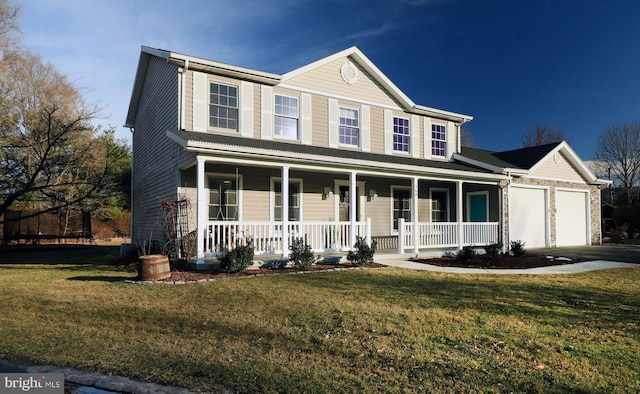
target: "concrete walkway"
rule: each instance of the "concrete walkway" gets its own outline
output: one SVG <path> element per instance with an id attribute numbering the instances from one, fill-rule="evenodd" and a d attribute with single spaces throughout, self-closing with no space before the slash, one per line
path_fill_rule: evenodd
<path id="1" fill-rule="evenodd" d="M 544 274 L 567 274 L 607 269 L 635 266 L 640 266 L 637 264 L 631 263 L 615 262 L 600 260 L 569 264 L 552 266 L 523 269 L 492 269 L 472 268 L 450 267 L 443 267 L 415 262 L 399 259 L 385 259 L 375 260 L 381 264 L 393 267 L 403 268 L 436 272 L 440 272 L 466 274 L 533 274 L 537 275 Z"/>

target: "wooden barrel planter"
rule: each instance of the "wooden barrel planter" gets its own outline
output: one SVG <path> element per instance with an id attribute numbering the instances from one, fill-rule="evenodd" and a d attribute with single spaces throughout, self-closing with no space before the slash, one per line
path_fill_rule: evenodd
<path id="1" fill-rule="evenodd" d="M 171 277 L 171 274 L 168 256 L 162 255 L 148 255 L 139 257 L 139 269 L 140 267 L 139 275 L 141 280 L 146 281 L 167 279 L 167 278 Z"/>

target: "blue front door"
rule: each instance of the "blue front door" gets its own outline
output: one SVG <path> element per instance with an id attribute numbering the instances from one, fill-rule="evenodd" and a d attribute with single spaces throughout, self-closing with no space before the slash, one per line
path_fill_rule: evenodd
<path id="1" fill-rule="evenodd" d="M 487 201 L 487 194 L 472 194 L 468 196 L 469 198 L 469 222 L 488 222 Z"/>

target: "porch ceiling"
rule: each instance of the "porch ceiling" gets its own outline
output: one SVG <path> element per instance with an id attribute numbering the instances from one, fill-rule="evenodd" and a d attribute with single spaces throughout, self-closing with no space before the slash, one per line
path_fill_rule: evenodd
<path id="1" fill-rule="evenodd" d="M 475 179 L 496 182 L 507 177 L 485 169 L 463 163 L 422 159 L 324 147 L 320 147 L 279 141 L 263 140 L 220 134 L 195 132 L 183 130 L 167 130 L 167 136 L 181 145 L 189 151 L 219 155 L 223 154 L 229 157 L 250 156 L 263 162 L 286 162 L 296 165 L 305 164 L 317 167 L 327 167 L 335 171 L 353 171 L 364 172 L 371 171 L 418 176 L 446 176 L 452 179 L 471 180 Z"/>

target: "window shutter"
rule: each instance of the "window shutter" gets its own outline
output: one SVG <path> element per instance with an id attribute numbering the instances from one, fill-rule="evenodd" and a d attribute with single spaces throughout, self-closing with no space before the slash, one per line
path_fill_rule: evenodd
<path id="1" fill-rule="evenodd" d="M 393 150 L 393 112 L 390 110 L 384 110 L 384 139 L 385 143 L 384 144 L 385 154 L 392 154 Z"/>
<path id="2" fill-rule="evenodd" d="M 244 137 L 253 137 L 253 84 L 250 82 L 242 81 L 240 86 L 241 102 L 241 106 L 240 135 Z"/>
<path id="3" fill-rule="evenodd" d="M 366 105 L 361 106 L 361 147 L 364 152 L 370 152 L 371 148 L 370 123 L 370 106 Z"/>
<path id="4" fill-rule="evenodd" d="M 447 122 L 446 137 L 446 158 L 449 160 L 455 151 L 457 144 L 456 132 L 456 128 L 453 122 Z"/>
<path id="5" fill-rule="evenodd" d="M 270 140 L 273 138 L 273 126 L 274 122 L 273 117 L 273 88 L 269 86 L 263 85 L 261 88 L 261 139 Z"/>
<path id="6" fill-rule="evenodd" d="M 208 79 L 206 74 L 198 72 L 193 72 L 193 130 L 196 131 L 203 132 L 207 130 L 208 126 L 208 96 L 209 92 Z"/>
<path id="7" fill-rule="evenodd" d="M 419 125 L 420 117 L 416 115 L 412 115 L 411 118 L 410 143 L 410 147 L 412 154 L 413 158 L 420 158 L 420 129 Z"/>
<path id="8" fill-rule="evenodd" d="M 339 146 L 339 110 L 338 101 L 334 99 L 328 99 L 328 114 L 329 118 L 328 123 L 329 127 L 329 146 L 334 148 Z"/>
<path id="9" fill-rule="evenodd" d="M 424 117 L 424 154 L 426 159 L 432 159 L 432 125 L 431 118 L 427 117 Z"/>
<path id="10" fill-rule="evenodd" d="M 303 93 L 301 94 L 300 103 L 301 117 L 300 121 L 301 127 L 301 144 L 312 145 L 312 109 L 311 105 L 312 98 L 310 94 Z"/>

